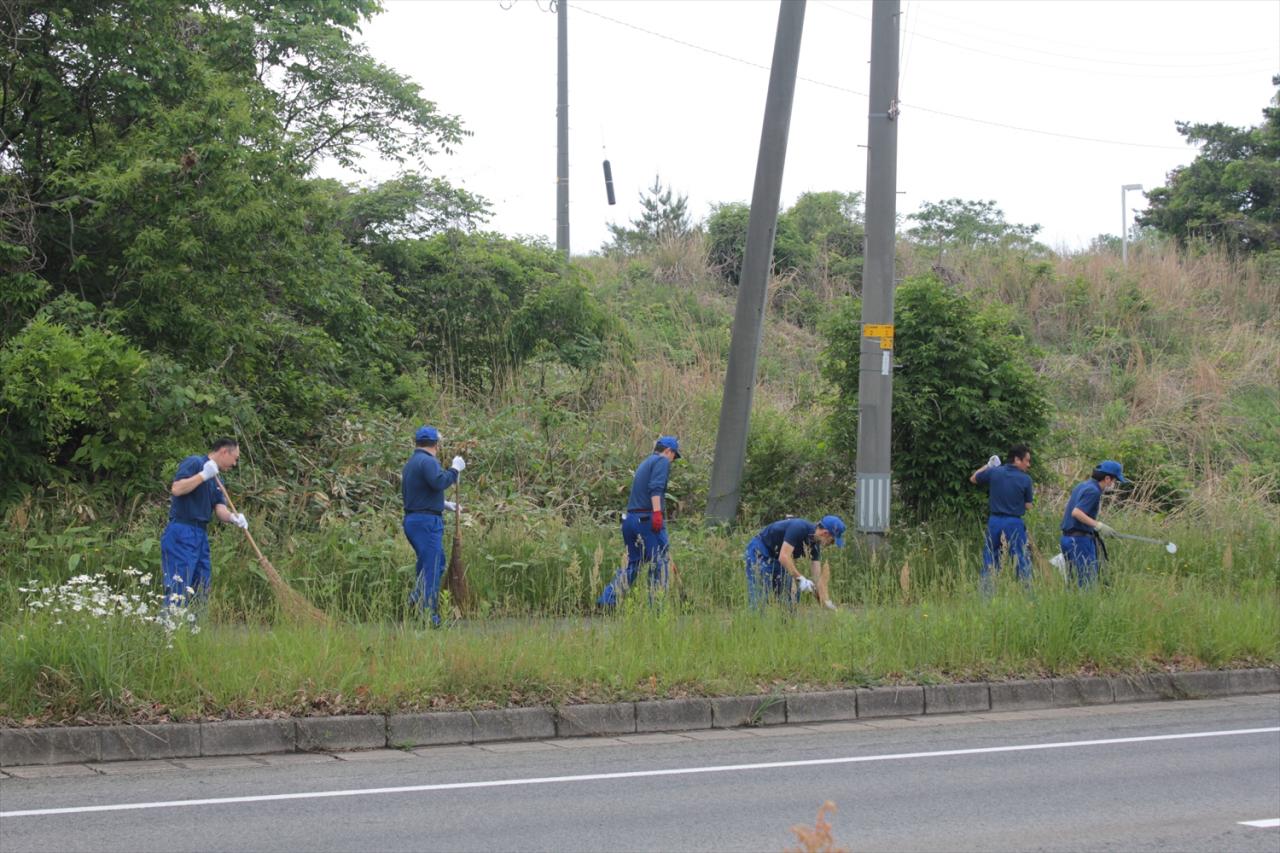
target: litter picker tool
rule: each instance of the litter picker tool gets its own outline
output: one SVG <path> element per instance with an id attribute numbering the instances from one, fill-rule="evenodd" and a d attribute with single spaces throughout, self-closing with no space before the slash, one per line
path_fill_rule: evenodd
<path id="1" fill-rule="evenodd" d="M 260 549 L 247 528 L 242 528 L 245 536 L 253 550 L 274 594 L 287 616 L 299 622 L 310 622 L 327 625 L 330 621 L 328 616 L 309 602 L 306 598 L 288 585 Z M 232 512 L 239 512 L 219 475 L 216 480 L 228 505 Z"/>
<path id="2" fill-rule="evenodd" d="M 1117 532 L 1112 534 L 1111 537 L 1122 539 L 1142 542 L 1150 544 L 1162 545 L 1169 554 L 1173 554 L 1177 553 L 1177 546 L 1174 542 L 1165 540 Z"/>

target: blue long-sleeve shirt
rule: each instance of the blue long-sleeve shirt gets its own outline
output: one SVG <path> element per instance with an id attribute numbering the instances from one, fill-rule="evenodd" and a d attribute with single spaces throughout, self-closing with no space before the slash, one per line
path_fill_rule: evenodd
<path id="1" fill-rule="evenodd" d="M 182 496 L 172 495 L 169 516 L 170 521 L 175 521 L 202 526 L 206 526 L 211 519 L 214 506 L 227 502 L 216 480 L 211 479 L 203 482 L 190 492 Z M 200 472 L 209 459 L 208 455 L 193 455 L 181 460 L 173 479 L 174 482 L 191 477 Z"/>
<path id="2" fill-rule="evenodd" d="M 798 558 L 807 555 L 812 560 L 820 560 L 820 546 L 816 539 L 817 525 L 804 519 L 783 519 L 772 523 L 760 530 L 757 537 L 774 560 L 778 559 L 784 542 L 793 545 L 793 557 Z"/>
<path id="3" fill-rule="evenodd" d="M 444 491 L 457 481 L 458 475 L 452 468 L 444 469 L 433 455 L 421 448 L 417 448 L 404 467 L 402 474 L 402 493 L 405 513 L 427 511 L 442 512 L 444 508 Z"/>
<path id="4" fill-rule="evenodd" d="M 632 487 L 627 507 L 628 511 L 652 511 L 652 497 L 656 495 L 660 498 L 659 508 L 665 513 L 665 495 L 670 469 L 670 460 L 660 453 L 653 453 L 638 465 L 634 475 Z"/>
<path id="5" fill-rule="evenodd" d="M 1031 477 L 1026 473 L 1009 462 L 998 467 L 979 471 L 975 477 L 975 483 L 989 488 L 989 514 L 993 516 L 1004 516 L 1021 517 L 1025 514 L 1027 505 L 1033 502 L 1033 487 Z"/>
<path id="6" fill-rule="evenodd" d="M 1061 523 L 1061 529 L 1064 533 L 1069 531 L 1086 533 L 1093 532 L 1093 528 L 1082 523 L 1073 517 L 1073 510 L 1078 507 L 1088 516 L 1097 520 L 1103 488 L 1094 479 L 1088 479 L 1074 488 L 1067 503 L 1063 519 Z"/>

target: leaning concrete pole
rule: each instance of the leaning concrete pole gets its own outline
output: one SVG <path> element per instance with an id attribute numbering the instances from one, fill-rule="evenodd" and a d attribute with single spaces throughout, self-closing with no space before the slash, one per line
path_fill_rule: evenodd
<path id="1" fill-rule="evenodd" d="M 736 307 L 707 506 L 708 523 L 730 524 L 736 518 L 746 453 L 746 443 L 768 286 L 805 9 L 805 0 L 781 0 L 748 226 L 748 233 Z"/>
<path id="2" fill-rule="evenodd" d="M 567 22 L 567 0 L 557 0 L 558 60 L 557 89 L 557 223 L 556 238 L 557 250 L 567 259 L 570 254 L 569 208 L 568 91 Z"/>
<path id="3" fill-rule="evenodd" d="M 873 0 L 868 137 L 867 182 L 861 342 L 859 366 L 859 412 L 856 469 L 857 526 L 873 549 L 880 544 L 889 528 L 890 515 L 893 342 L 893 308 L 895 273 L 896 174 L 898 95 L 899 0 Z"/>

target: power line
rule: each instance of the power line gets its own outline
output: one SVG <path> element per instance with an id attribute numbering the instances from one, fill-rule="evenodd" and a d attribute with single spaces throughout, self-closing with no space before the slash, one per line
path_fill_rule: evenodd
<path id="1" fill-rule="evenodd" d="M 1270 47 L 1223 51 L 1147 51 L 1125 47 L 1111 48 L 1045 39 L 1040 33 L 1033 35 L 984 23 L 982 34 L 971 36 L 999 46 L 1021 48 L 1021 45 L 991 39 L 986 35 L 990 31 L 999 31 L 1016 37 L 1024 42 L 1032 38 L 1039 42 L 1089 51 L 1107 51 L 1129 55 L 1142 55 L 1165 58 L 1206 57 L 1223 56 L 1238 57 L 1235 63 L 1224 63 L 1229 65 L 1251 60 L 1238 59 L 1243 54 L 1265 54 L 1269 57 L 1276 52 Z M 866 22 L 870 20 L 867 16 L 841 7 L 826 0 L 819 0 L 820 4 L 840 13 Z M 930 16 L 942 18 L 964 26 L 970 25 L 972 21 L 937 12 L 935 8 L 930 8 Z M 1063 54 L 1051 54 L 1063 57 L 1079 59 L 1084 61 L 1109 62 L 1117 64 L 1143 64 L 1121 62 L 1085 56 L 1075 56 Z M 1192 67 L 1184 63 L 1168 66 L 1154 66 L 1179 68 Z M 959 33 L 970 37 L 972 33 Z M 1050 53 L 1037 48 L 1037 52 Z"/>
<path id="2" fill-rule="evenodd" d="M 1012 130 L 1084 142 L 1154 149 L 1185 151 L 1185 147 L 1127 141 L 1084 136 L 1026 127 L 953 113 L 904 102 L 902 106 L 948 118 Z M 759 69 L 768 70 L 766 66 L 633 24 L 586 8 L 578 4 L 573 4 L 577 10 L 621 26 L 701 52 Z M 850 88 L 811 78 L 800 76 L 799 80 L 831 89 L 865 98 L 867 94 Z"/>

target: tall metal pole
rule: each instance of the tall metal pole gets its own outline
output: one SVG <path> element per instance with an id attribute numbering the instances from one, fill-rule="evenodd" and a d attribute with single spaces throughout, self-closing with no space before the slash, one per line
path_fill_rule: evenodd
<path id="1" fill-rule="evenodd" d="M 1143 190 L 1143 184 L 1128 184 L 1122 186 L 1122 265 L 1127 266 L 1128 221 L 1128 214 L 1126 192 L 1132 190 L 1139 191 Z"/>
<path id="2" fill-rule="evenodd" d="M 893 308 L 895 277 L 896 175 L 898 98 L 899 0 L 873 0 L 869 107 L 865 244 L 862 304 L 862 330 L 859 366 L 859 412 L 856 469 L 858 530 L 866 535 L 870 546 L 875 549 L 889 528 L 890 515 L 893 342 Z"/>
<path id="3" fill-rule="evenodd" d="M 713 523 L 731 524 L 737 513 L 746 453 L 746 442 L 767 298 L 767 287 L 771 264 L 805 9 L 805 0 L 781 0 L 749 218 L 747 239 L 738 293 L 707 506 L 707 521 Z"/>
<path id="4" fill-rule="evenodd" d="M 567 259 L 570 254 L 569 209 L 568 92 L 567 22 L 567 0 L 557 0 L 558 48 L 557 111 L 557 227 L 556 236 L 557 250 Z"/>

